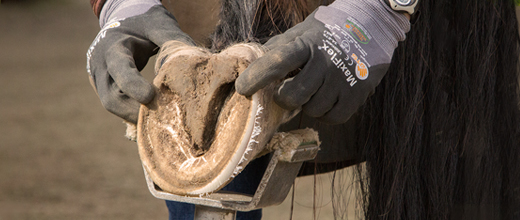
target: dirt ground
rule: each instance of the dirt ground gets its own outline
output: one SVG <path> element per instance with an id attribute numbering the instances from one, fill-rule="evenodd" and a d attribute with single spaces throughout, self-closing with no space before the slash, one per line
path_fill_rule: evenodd
<path id="1" fill-rule="evenodd" d="M 85 67 L 87 49 L 99 30 L 97 20 L 91 11 L 87 0 L 32 0 L 23 3 L 3 3 L 0 7 L 0 213 L 0 219 L 167 219 L 167 211 L 164 202 L 153 197 L 147 190 L 135 143 L 125 139 L 122 121 L 105 110 L 90 85 Z M 294 207 L 294 219 L 333 219 L 330 196 L 330 175 L 317 176 L 317 214 L 313 216 L 313 177 L 298 179 Z M 282 205 L 264 209 L 264 219 L 289 219 L 291 204 L 290 196 Z M 151 78 L 151 64 L 145 71 L 146 77 Z"/>

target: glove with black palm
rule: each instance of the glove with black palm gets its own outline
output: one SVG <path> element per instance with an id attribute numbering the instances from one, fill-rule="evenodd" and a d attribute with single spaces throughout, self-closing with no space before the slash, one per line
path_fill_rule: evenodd
<path id="1" fill-rule="evenodd" d="M 303 21 L 283 34 L 274 37 L 265 44 L 271 50 L 255 61 L 239 76 L 235 85 L 238 93 L 249 96 L 273 81 L 286 78 L 289 72 L 301 68 L 297 75 L 283 81 L 274 97 L 275 102 L 285 109 L 292 110 L 301 107 L 303 112 L 326 123 L 337 124 L 346 122 L 355 111 L 362 105 L 378 84 L 388 69 L 394 50 L 399 42 L 405 39 L 405 34 L 409 29 L 410 23 L 404 15 L 394 11 L 382 0 L 337 0 L 330 5 L 320 7 Z"/>
<path id="2" fill-rule="evenodd" d="M 97 93 L 104 107 L 109 111 L 129 122 L 136 124 L 140 105 L 150 102 L 154 96 L 154 90 L 151 84 L 144 79 L 140 73 L 150 57 L 157 53 L 159 46 L 170 40 L 178 40 L 194 46 L 193 40 L 188 35 L 181 31 L 173 15 L 166 10 L 158 0 L 114 0 L 106 2 L 103 8 L 100 21 L 103 27 L 91 45 L 87 53 L 87 70 L 90 76 L 91 82 Z M 106 19 L 107 23 L 103 24 Z"/>

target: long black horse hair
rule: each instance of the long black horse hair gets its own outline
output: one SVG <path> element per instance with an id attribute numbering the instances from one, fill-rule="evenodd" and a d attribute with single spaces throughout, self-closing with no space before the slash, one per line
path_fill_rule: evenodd
<path id="1" fill-rule="evenodd" d="M 391 67 L 374 94 L 361 110 L 363 130 L 367 136 L 359 137 L 365 144 L 366 170 L 360 169 L 359 175 L 368 175 L 361 187 L 364 198 L 366 219 L 520 219 L 520 146 L 519 81 L 518 67 L 519 53 L 519 34 L 514 2 L 510 0 L 421 0 L 419 4 L 419 16 L 413 24 L 405 42 L 401 43 L 394 54 Z"/>
<path id="2" fill-rule="evenodd" d="M 215 31 L 211 36 L 212 44 L 212 49 L 219 51 L 234 43 L 249 42 L 264 43 L 270 38 L 287 30 L 291 27 L 304 20 L 306 16 L 310 13 L 307 0 L 221 0 L 221 4 L 220 19 Z"/>
<path id="3" fill-rule="evenodd" d="M 518 62 L 519 58 L 519 37 L 514 0 L 421 0 L 418 7 L 419 13 L 412 21 L 412 26 L 406 41 L 400 43 L 394 54 L 391 67 L 375 92 L 359 110 L 361 119 L 358 141 L 362 146 L 366 163 L 358 168 L 362 207 L 365 219 L 520 219 L 520 139 L 519 86 Z M 218 51 L 235 42 L 256 42 L 263 43 L 273 36 L 281 33 L 304 19 L 310 12 L 307 0 L 222 0 L 221 19 L 212 38 L 214 50 Z"/>

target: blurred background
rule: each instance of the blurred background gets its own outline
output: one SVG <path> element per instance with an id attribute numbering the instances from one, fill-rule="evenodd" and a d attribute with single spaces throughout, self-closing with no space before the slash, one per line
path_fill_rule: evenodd
<path id="1" fill-rule="evenodd" d="M 0 200 L 0 220 L 7 219 L 167 219 L 167 211 L 164 201 L 154 198 L 148 191 L 137 151 L 137 145 L 124 137 L 125 127 L 120 119 L 105 111 L 90 84 L 86 70 L 86 51 L 100 28 L 87 0 L 1 0 L 0 11 Z M 333 219 L 330 195 L 331 174 L 296 179 L 295 202 L 291 201 L 291 193 L 282 205 L 264 209 L 264 219 L 290 219 L 291 205 L 294 205 L 293 219 Z M 151 64 L 142 73 L 150 80 L 153 76 Z M 348 172 L 342 178 L 348 178 Z M 313 214 L 313 204 L 316 208 Z"/>

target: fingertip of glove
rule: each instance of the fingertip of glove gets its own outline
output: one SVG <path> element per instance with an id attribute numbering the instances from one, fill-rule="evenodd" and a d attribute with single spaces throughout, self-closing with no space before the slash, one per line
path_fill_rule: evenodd
<path id="1" fill-rule="evenodd" d="M 155 91 L 153 86 L 151 84 L 147 84 L 143 89 L 142 96 L 138 98 L 135 99 L 142 104 L 146 104 L 152 101 L 155 95 Z"/>
<path id="2" fill-rule="evenodd" d="M 124 85 L 120 87 L 123 93 L 140 103 L 142 104 L 146 104 L 150 102 L 154 98 L 155 94 L 155 90 L 152 84 L 149 83 L 143 79 L 138 79 L 140 80 L 136 80 L 132 81 L 130 80 L 123 83 L 121 84 Z"/>
<path id="3" fill-rule="evenodd" d="M 303 112 L 307 115 L 314 118 L 318 118 L 323 116 L 323 113 L 322 113 L 315 111 L 315 109 L 310 108 L 305 105 L 302 108 L 302 112 Z"/>
<path id="4" fill-rule="evenodd" d="M 293 99 L 292 96 L 283 95 L 278 93 L 275 93 L 273 99 L 274 97 L 274 102 L 281 107 L 287 110 L 294 110 L 300 107 L 302 105 L 297 104 L 297 100 Z"/>
<path id="5" fill-rule="evenodd" d="M 235 85 L 236 92 L 240 94 L 240 95 L 249 96 L 253 95 L 256 91 L 253 91 L 248 79 L 247 78 L 247 73 L 245 76 L 243 72 L 236 80 Z"/>

